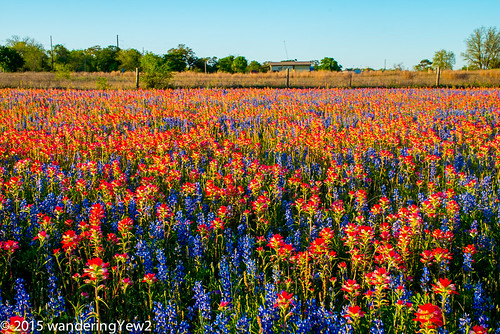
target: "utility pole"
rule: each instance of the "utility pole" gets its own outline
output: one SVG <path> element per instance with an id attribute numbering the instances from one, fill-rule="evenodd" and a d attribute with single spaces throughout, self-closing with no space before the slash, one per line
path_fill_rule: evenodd
<path id="1" fill-rule="evenodd" d="M 285 52 L 286 58 L 286 60 L 289 60 L 287 49 L 286 45 L 286 41 L 285 40 L 283 41 L 284 45 Z"/>
<path id="2" fill-rule="evenodd" d="M 51 53 L 51 68 L 53 72 L 54 69 L 54 60 L 53 49 L 52 34 L 50 37 Z"/>
<path id="3" fill-rule="evenodd" d="M 119 48 L 119 37 L 117 33 L 116 38 L 116 46 L 118 50 Z"/>

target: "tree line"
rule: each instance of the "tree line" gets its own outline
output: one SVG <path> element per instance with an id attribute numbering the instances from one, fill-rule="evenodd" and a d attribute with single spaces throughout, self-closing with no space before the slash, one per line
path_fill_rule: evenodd
<path id="1" fill-rule="evenodd" d="M 191 71 L 208 73 L 221 72 L 233 73 L 266 72 L 270 69 L 267 63 L 262 64 L 254 60 L 249 62 L 244 56 L 236 56 L 230 55 L 224 58 L 210 57 L 198 57 L 191 48 L 183 44 L 179 44 L 176 48 L 172 48 L 162 55 L 158 55 L 150 52 L 142 53 L 135 49 L 121 49 L 113 44 L 105 48 L 98 45 L 82 50 L 70 50 L 60 44 L 55 45 L 52 50 L 45 50 L 42 44 L 29 37 L 22 38 L 15 36 L 8 39 L 6 45 L 0 47 L 0 69 L 6 72 L 29 71 L 92 72 L 135 71 L 136 68 L 147 69 L 155 68 L 159 70 L 173 72 Z M 342 66 L 332 58 L 326 57 L 319 61 L 313 62 L 316 70 L 340 71 Z"/>
<path id="2" fill-rule="evenodd" d="M 461 69 L 473 70 L 492 69 L 500 68 L 500 31 L 495 27 L 481 27 L 474 30 L 472 34 L 465 40 L 465 44 L 466 50 L 461 55 L 468 64 Z M 426 71 L 433 68 L 452 69 L 456 61 L 455 54 L 451 51 L 447 51 L 443 49 L 435 52 L 432 62 L 428 59 L 424 59 L 418 64 L 414 66 L 414 70 L 419 71 Z"/>
<path id="3" fill-rule="evenodd" d="M 150 52 L 142 53 L 135 49 L 124 49 L 111 45 L 104 48 L 98 45 L 82 50 L 69 50 L 64 45 L 58 44 L 51 50 L 44 49 L 43 45 L 32 38 L 13 36 L 4 46 L 0 46 L 0 71 L 8 72 L 29 71 L 82 72 L 98 72 L 133 71 L 137 68 L 150 73 L 152 78 L 154 70 L 163 73 L 189 71 L 210 73 L 219 72 L 235 73 L 264 72 L 270 71 L 267 62 L 261 63 L 254 60 L 249 62 L 244 56 L 236 56 L 230 55 L 223 58 L 211 57 L 198 57 L 191 48 L 183 44 L 179 44 L 176 48 L 172 48 L 162 55 L 158 55 Z M 495 27 L 481 27 L 474 30 L 465 41 L 466 50 L 461 55 L 468 64 L 462 69 L 489 69 L 500 68 L 500 31 Z M 455 53 L 443 49 L 435 52 L 433 60 L 425 59 L 412 68 L 417 71 L 427 71 L 438 67 L 442 69 L 452 69 L 456 61 Z M 341 71 L 343 67 L 334 58 L 325 57 L 320 61 L 313 61 L 314 70 Z M 395 65 L 395 69 L 401 68 L 401 65 Z"/>

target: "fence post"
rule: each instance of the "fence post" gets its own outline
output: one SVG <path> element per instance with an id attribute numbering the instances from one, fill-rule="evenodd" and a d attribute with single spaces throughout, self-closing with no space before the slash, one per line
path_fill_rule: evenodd
<path id="1" fill-rule="evenodd" d="M 437 67 L 436 72 L 436 87 L 439 87 L 440 81 L 440 74 L 441 70 L 440 67 Z"/>
<path id="2" fill-rule="evenodd" d="M 289 68 L 287 68 L 286 84 L 286 88 L 289 88 Z"/>
<path id="3" fill-rule="evenodd" d="M 138 89 L 139 87 L 139 68 L 136 68 L 136 73 L 135 88 Z"/>

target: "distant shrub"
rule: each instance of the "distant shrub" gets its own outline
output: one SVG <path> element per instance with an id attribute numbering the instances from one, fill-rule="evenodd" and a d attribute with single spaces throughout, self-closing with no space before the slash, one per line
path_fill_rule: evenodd
<path id="1" fill-rule="evenodd" d="M 58 80 L 65 80 L 71 79 L 71 68 L 69 64 L 55 64 L 54 67 L 55 74 L 55 78 Z"/>
<path id="2" fill-rule="evenodd" d="M 96 84 L 97 89 L 104 90 L 106 90 L 110 88 L 111 87 L 109 83 L 108 82 L 107 78 L 103 77 L 98 77 Z"/>

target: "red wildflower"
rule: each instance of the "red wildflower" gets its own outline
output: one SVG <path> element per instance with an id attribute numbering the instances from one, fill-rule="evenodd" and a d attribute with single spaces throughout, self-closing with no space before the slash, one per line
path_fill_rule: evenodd
<path id="1" fill-rule="evenodd" d="M 2 322 L 2 329 L 1 333 L 4 334 L 29 334 L 30 323 L 26 322 L 24 318 L 25 317 L 15 316 L 14 317 L 10 317 L 9 322 L 10 323 Z"/>
<path id="2" fill-rule="evenodd" d="M 146 273 L 142 281 L 148 284 L 152 284 L 158 281 L 158 279 L 156 278 L 154 273 L 148 273 L 147 275 Z"/>
<path id="3" fill-rule="evenodd" d="M 471 254 L 472 255 L 476 253 L 476 249 L 474 245 L 468 244 L 470 245 L 468 245 L 463 248 L 463 252 L 467 254 Z"/>
<path id="4" fill-rule="evenodd" d="M 475 326 L 474 326 L 470 332 L 470 334 L 487 334 L 488 330 L 488 329 L 482 326 L 477 325 Z"/>
<path id="5" fill-rule="evenodd" d="M 341 291 L 343 291 L 347 293 L 345 296 L 346 300 L 347 299 L 358 296 L 359 295 L 360 285 L 355 281 L 357 280 L 348 279 L 342 286 Z"/>
<path id="6" fill-rule="evenodd" d="M 96 282 L 98 282 L 102 280 L 106 280 L 109 276 L 108 271 L 109 263 L 107 263 L 103 262 L 101 258 L 95 258 L 87 261 L 87 267 L 89 268 L 84 268 L 84 275 L 82 276 L 86 276 L 89 277 L 89 281 Z"/>
<path id="7" fill-rule="evenodd" d="M 280 293 L 278 293 L 276 303 L 274 304 L 274 308 L 275 308 L 279 307 L 283 309 L 287 309 L 293 302 L 293 294 L 289 293 L 285 292 L 287 291 L 283 291 Z"/>
<path id="8" fill-rule="evenodd" d="M 423 329 L 432 329 L 443 326 L 443 316 L 441 310 L 438 306 L 429 303 L 420 306 L 415 314 L 416 318 L 412 320 L 420 322 L 420 327 Z"/>
<path id="9" fill-rule="evenodd" d="M 355 322 L 365 314 L 366 313 L 362 311 L 360 306 L 349 306 L 347 309 L 346 313 L 344 316 L 344 318 L 348 319 L 348 323 L 352 323 Z"/>
<path id="10" fill-rule="evenodd" d="M 18 242 L 17 241 L 9 240 L 7 241 L 0 241 L 0 249 L 6 250 L 8 253 L 13 254 L 15 250 L 19 248 Z"/>
<path id="11" fill-rule="evenodd" d="M 70 252 L 71 251 L 75 249 L 78 243 L 79 239 L 79 238 L 73 230 L 68 230 L 62 237 L 62 242 L 61 240 L 63 250 Z"/>
<path id="12" fill-rule="evenodd" d="M 451 280 L 447 278 L 440 278 L 438 283 L 436 285 L 432 285 L 434 292 L 443 295 L 457 294 L 459 293 L 454 290 L 456 289 L 454 284 L 451 284 Z"/>

